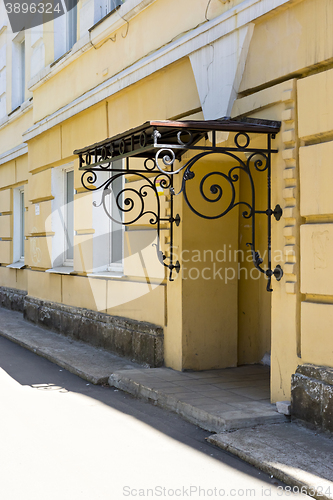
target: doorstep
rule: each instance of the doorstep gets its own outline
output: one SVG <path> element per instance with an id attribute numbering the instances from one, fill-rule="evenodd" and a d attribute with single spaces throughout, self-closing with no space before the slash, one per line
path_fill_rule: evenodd
<path id="1" fill-rule="evenodd" d="M 190 422 L 206 430 L 213 432 L 222 432 L 265 424 L 282 423 L 289 422 L 289 418 L 276 412 L 276 406 L 271 404 L 269 398 L 269 368 L 259 365 L 251 365 L 242 367 L 198 372 L 178 372 L 168 368 L 136 369 L 128 371 L 116 371 L 109 378 L 109 385 L 117 388 L 164 408 L 175 412 Z"/>

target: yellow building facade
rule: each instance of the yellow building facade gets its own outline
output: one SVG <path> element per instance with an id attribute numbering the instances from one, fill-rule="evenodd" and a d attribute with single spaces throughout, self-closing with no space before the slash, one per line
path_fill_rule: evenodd
<path id="1" fill-rule="evenodd" d="M 329 262 L 333 243 L 332 175 L 330 161 L 333 144 L 333 68 L 333 4 L 328 0 L 130 0 L 99 10 L 93 0 L 80 0 L 75 8 L 76 34 L 64 42 L 59 19 L 14 35 L 3 9 L 0 14 L 0 284 L 7 301 L 18 295 L 27 318 L 70 335 L 75 333 L 65 327 L 65 316 L 82 317 L 82 310 L 91 311 L 89 328 L 75 336 L 156 366 L 163 364 L 176 370 L 204 370 L 237 366 L 271 360 L 271 402 L 290 399 L 291 377 L 302 363 L 333 367 L 333 264 Z M 255 270 L 247 243 L 251 235 L 251 221 L 243 217 L 244 207 L 240 204 L 222 218 L 206 220 L 191 212 L 183 195 L 175 196 L 161 186 L 159 200 L 164 218 L 179 214 L 180 224 L 174 225 L 172 242 L 166 220 L 161 225 L 159 245 L 168 259 L 171 251 L 181 267 L 173 282 L 156 256 L 156 229 L 146 216 L 127 226 L 127 211 L 120 215 L 125 226 L 116 227 L 103 211 L 101 190 L 89 192 L 83 184 L 77 151 L 153 120 L 206 122 L 228 116 L 236 122 L 282 122 L 272 142 L 272 208 L 279 204 L 283 210 L 281 221 L 272 220 L 272 263 L 284 269 L 281 281 L 272 280 L 273 292 L 266 292 L 267 279 Z M 233 166 L 232 160 L 215 153 L 200 160 L 201 174 L 217 171 L 228 172 Z M 256 244 L 267 266 L 267 218 L 264 213 L 256 222 Z M 259 210 L 267 210 L 267 178 L 258 171 L 253 176 Z M 105 314 L 123 321 L 110 341 L 95 325 L 106 321 Z M 117 189 L 140 190 L 142 178 L 130 172 L 123 177 Z M 247 199 L 251 190 L 245 178 L 240 175 L 235 202 Z M 234 139 L 233 132 L 217 132 L 217 146 L 226 148 Z M 263 148 L 261 135 L 253 133 L 255 148 Z M 187 151 L 176 165 L 183 166 L 194 152 Z M 181 189 L 182 176 L 174 176 L 175 193 Z M 212 145 L 212 138 L 208 133 L 199 144 Z M 109 209 L 115 219 L 117 208 L 111 199 Z M 202 197 L 194 195 L 198 207 L 204 209 Z M 142 160 L 133 158 L 135 168 L 142 168 Z M 61 22 L 73 22 L 67 12 Z M 120 160 L 118 169 L 126 169 L 125 160 Z"/>

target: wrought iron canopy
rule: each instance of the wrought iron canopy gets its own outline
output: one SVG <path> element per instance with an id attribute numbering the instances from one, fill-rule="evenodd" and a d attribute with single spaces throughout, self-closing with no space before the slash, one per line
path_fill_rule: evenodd
<path id="1" fill-rule="evenodd" d="M 105 197 L 112 193 L 115 179 L 131 174 L 145 182 L 137 191 L 126 185 L 120 192 L 116 193 L 116 202 L 119 212 L 127 215 L 126 221 L 115 221 L 124 224 L 131 224 L 148 214 L 150 224 L 155 225 L 158 235 L 157 254 L 162 264 L 170 270 L 169 279 L 172 280 L 173 270 L 179 272 L 180 262 L 174 262 L 172 250 L 174 224 L 179 225 L 181 217 L 173 215 L 173 197 L 182 193 L 190 209 L 197 215 L 206 219 L 216 219 L 225 215 L 235 206 L 244 205 L 243 217 L 252 221 L 252 241 L 247 243 L 252 252 L 253 263 L 268 279 L 267 290 L 271 291 L 271 278 L 281 279 L 283 272 L 279 265 L 272 269 L 271 260 L 271 217 L 280 220 L 282 213 L 281 206 L 271 207 L 271 154 L 277 152 L 271 145 L 271 141 L 279 131 L 281 122 L 275 121 L 245 118 L 237 121 L 226 117 L 218 120 L 208 121 L 149 121 L 140 126 L 73 152 L 79 156 L 79 169 L 83 171 L 81 179 L 83 186 L 89 190 L 102 189 L 102 203 L 108 216 L 114 220 L 105 203 Z M 215 153 L 223 155 L 234 164 L 227 173 L 217 170 L 205 172 L 200 181 L 199 188 L 204 201 L 217 207 L 222 200 L 224 192 L 220 184 L 224 183 L 229 188 L 229 203 L 214 214 L 205 214 L 190 201 L 187 187 L 196 175 L 195 166 L 202 158 Z M 268 222 L 268 263 L 266 269 L 261 266 L 263 262 L 256 248 L 256 217 L 259 213 L 266 215 Z M 267 204 L 264 210 L 257 210 L 253 170 L 267 173 Z M 239 173 L 243 171 L 249 180 L 251 188 L 251 199 L 247 201 L 236 201 L 235 183 L 239 180 Z M 161 223 L 170 223 L 170 256 L 167 258 L 160 248 L 159 241 Z M 171 213 L 169 217 L 162 216 L 159 195 L 162 191 L 169 190 Z M 154 210 L 144 205 L 149 191 L 155 195 L 156 205 Z M 233 134 L 232 141 L 218 142 L 217 132 L 228 132 Z M 181 190 L 176 194 L 173 185 L 173 179 L 176 174 L 182 175 Z M 131 168 L 129 158 L 135 157 L 144 159 L 142 168 Z M 260 148 L 252 144 L 254 135 L 264 137 L 264 147 Z M 176 167 L 176 161 L 181 161 L 184 153 L 192 151 L 193 155 L 187 162 Z M 106 181 L 98 182 L 98 172 L 111 172 Z M 135 205 L 134 197 L 139 205 L 139 210 L 132 219 L 128 218 Z M 126 158 L 126 164 L 124 168 L 115 167 L 113 162 Z"/>

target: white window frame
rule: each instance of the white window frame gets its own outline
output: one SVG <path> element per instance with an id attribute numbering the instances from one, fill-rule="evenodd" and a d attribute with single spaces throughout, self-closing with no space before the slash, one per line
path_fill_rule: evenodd
<path id="1" fill-rule="evenodd" d="M 25 37 L 24 32 L 20 32 L 12 41 L 12 111 L 18 107 L 25 101 L 26 83 L 26 67 L 25 62 L 26 56 Z"/>
<path id="2" fill-rule="evenodd" d="M 68 239 L 66 235 L 68 215 L 67 194 L 67 174 L 72 171 L 74 172 L 74 162 L 57 167 L 52 168 L 52 193 L 54 197 L 52 201 L 51 227 L 54 234 L 52 238 L 51 256 L 52 268 L 45 272 L 53 273 L 70 274 L 74 269 L 74 258 L 70 258 L 68 258 Z M 74 187 L 74 178 L 73 180 L 73 200 L 72 204 L 73 224 L 73 257 L 74 257 L 74 197 L 76 193 Z"/>
<path id="3" fill-rule="evenodd" d="M 93 274 L 95 274 L 110 276 L 122 276 L 124 269 L 124 243 L 125 229 L 124 225 L 113 221 L 105 214 L 103 206 L 100 206 L 101 201 L 102 191 L 96 190 L 93 194 L 93 199 L 97 206 L 93 208 L 93 225 L 95 230 L 95 234 L 93 251 L 94 267 Z M 120 231 L 120 236 L 119 240 L 121 244 L 121 260 L 118 262 L 112 262 L 112 241 L 114 231 Z M 96 260 L 96 254 L 100 255 L 100 251 L 98 239 L 104 236 L 107 235 L 107 255 L 104 255 L 102 265 L 98 258 Z M 111 214 L 115 211 L 115 201 L 113 196 L 107 195 L 106 200 Z M 115 219 L 124 221 L 124 213 L 117 212 Z M 119 178 L 121 181 L 121 189 L 124 189 L 125 182 L 123 174 Z M 107 175 L 111 176 L 111 172 L 106 172 L 98 174 L 102 175 Z M 125 168 L 124 160 L 120 160 L 122 163 L 122 168 Z M 102 213 L 103 215 L 104 222 L 102 222 L 101 215 Z"/>
<path id="4" fill-rule="evenodd" d="M 124 259 L 124 225 L 119 223 L 114 222 L 112 219 L 109 219 L 109 260 L 108 264 L 107 271 L 110 272 L 122 273 L 124 267 L 123 263 Z M 121 231 L 121 237 L 120 239 L 121 243 L 121 261 L 113 262 L 113 251 L 112 247 L 113 243 L 113 231 Z M 110 212 L 113 217 L 116 209 L 118 212 L 116 219 L 120 218 L 123 223 L 124 219 L 124 213 L 120 213 L 116 206 L 115 198 L 112 191 L 112 196 L 109 196 L 109 202 Z M 124 189 L 124 176 L 122 175 L 118 178 L 121 182 L 121 190 Z"/>
<path id="5" fill-rule="evenodd" d="M 69 51 L 74 45 L 77 41 L 78 18 L 78 14 L 77 3 L 73 8 L 68 11 L 66 11 L 66 51 Z"/>
<path id="6" fill-rule="evenodd" d="M 118 7 L 119 7 L 127 0 L 95 0 L 94 3 L 94 23 L 97 23 L 113 11 Z"/>
<path id="7" fill-rule="evenodd" d="M 54 19 L 54 60 L 58 60 L 65 54 L 70 51 L 77 41 L 78 17 L 78 11 L 77 4 L 69 11 L 67 11 L 66 6 L 64 0 L 61 0 L 62 4 L 65 14 Z"/>
<path id="8" fill-rule="evenodd" d="M 23 187 L 19 189 L 19 194 L 20 202 L 19 200 L 20 220 L 20 228 L 19 226 L 20 236 L 19 241 L 20 247 L 19 245 L 20 251 L 20 260 L 24 262 L 25 256 L 25 247 L 24 249 L 25 241 L 25 210 L 24 193 L 24 189 Z"/>
<path id="9" fill-rule="evenodd" d="M 74 183 L 74 167 L 72 164 L 71 166 L 63 169 L 63 180 L 64 184 L 63 193 L 64 218 L 64 236 L 63 240 L 64 246 L 64 260 L 63 265 L 74 268 L 74 233 L 75 235 L 74 226 L 74 198 L 75 194 Z M 73 201 L 71 207 L 72 215 L 73 221 L 72 219 L 73 231 L 72 237 L 73 239 L 73 245 L 72 249 L 73 253 L 73 257 L 71 258 L 68 257 L 68 253 L 69 247 L 67 243 L 68 239 L 68 222 L 69 208 L 67 196 L 68 186 L 68 179 L 67 174 L 73 171 Z"/>
<path id="10" fill-rule="evenodd" d="M 22 186 L 13 189 L 13 263 L 6 267 L 21 269 L 25 264 L 24 248 L 25 236 L 25 214 L 24 191 L 24 186 Z"/>

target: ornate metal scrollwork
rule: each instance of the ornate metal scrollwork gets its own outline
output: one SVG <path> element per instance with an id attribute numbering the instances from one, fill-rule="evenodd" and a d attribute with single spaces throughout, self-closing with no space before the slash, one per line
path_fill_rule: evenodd
<path id="1" fill-rule="evenodd" d="M 256 268 L 268 278 L 267 291 L 272 291 L 271 284 L 272 275 L 279 282 L 283 275 L 282 267 L 278 265 L 272 271 L 271 262 L 271 215 L 278 221 L 281 217 L 283 212 L 279 204 L 272 210 L 270 206 L 271 186 L 271 158 L 270 137 L 268 137 L 268 146 L 267 153 L 259 150 L 250 153 L 246 161 L 241 159 L 238 152 L 233 152 L 227 149 L 215 148 L 210 151 L 205 151 L 193 156 L 188 162 L 171 175 L 183 171 L 181 190 L 177 194 L 172 187 L 171 191 L 172 195 L 178 195 L 182 193 L 188 206 L 193 213 L 205 219 L 218 219 L 230 212 L 233 208 L 239 205 L 243 205 L 247 208 L 242 213 L 243 217 L 252 221 L 252 240 L 246 244 L 251 250 L 253 263 Z M 209 185 L 209 179 L 218 178 L 229 186 L 230 200 L 227 207 L 213 215 L 208 215 L 201 212 L 191 203 L 188 193 L 187 187 L 189 183 L 196 175 L 193 169 L 202 158 L 217 153 L 224 155 L 235 161 L 236 165 L 229 169 L 228 173 L 213 171 L 205 174 L 200 180 L 199 188 L 202 199 L 211 204 L 216 204 L 222 200 L 225 190 L 220 183 L 214 182 Z M 263 260 L 256 248 L 256 214 L 266 214 L 268 218 L 268 269 L 262 267 Z M 266 211 L 256 210 L 255 189 L 251 168 L 259 172 L 267 172 L 267 178 L 269 194 L 269 207 Z M 236 202 L 236 193 L 235 184 L 240 178 L 236 170 L 242 171 L 249 178 L 251 189 L 251 202 L 241 201 Z M 248 134 L 243 132 L 235 135 L 234 142 L 237 149 L 242 152 L 247 149 L 250 143 L 250 138 Z M 166 173 L 158 164 L 158 157 L 167 150 L 161 150 L 156 155 L 156 162 L 160 171 Z M 178 133 L 178 142 L 182 143 Z M 241 139 L 245 141 L 240 145 Z"/>
<path id="2" fill-rule="evenodd" d="M 271 203 L 271 154 L 277 152 L 271 148 L 271 140 L 274 136 L 273 130 L 266 132 L 262 126 L 259 133 L 264 134 L 267 139 L 267 146 L 262 149 L 251 147 L 251 139 L 249 133 L 229 120 L 230 130 L 236 132 L 231 146 L 220 147 L 216 145 L 216 129 L 210 128 L 211 145 L 198 145 L 200 140 L 207 136 L 208 127 L 186 127 L 175 124 L 167 125 L 162 122 L 147 122 L 146 127 L 137 129 L 76 152 L 79 156 L 82 173 L 82 185 L 89 190 L 103 189 L 101 204 L 110 219 L 122 224 L 132 224 L 144 217 L 148 218 L 149 224 L 156 227 L 158 235 L 157 254 L 160 261 L 169 271 L 169 279 L 173 280 L 173 271 L 179 272 L 180 266 L 179 262 L 173 262 L 173 226 L 180 223 L 179 215 L 173 216 L 173 197 L 182 194 L 192 212 L 205 219 L 217 219 L 224 216 L 237 206 L 244 206 L 242 216 L 252 222 L 251 239 L 247 244 L 251 251 L 254 266 L 267 277 L 267 290 L 272 292 L 271 283 L 273 276 L 279 281 L 284 273 L 279 265 L 272 269 L 271 248 L 271 219 L 273 215 L 278 222 L 282 215 L 282 208 L 278 205 L 272 210 Z M 107 196 L 112 194 L 114 180 L 132 173 L 144 182 L 137 190 L 127 185 L 116 195 L 115 201 L 119 212 L 126 219 L 116 220 L 108 209 Z M 256 247 L 256 217 L 261 214 L 266 215 L 268 220 L 267 267 L 263 267 L 263 261 Z M 196 168 L 202 159 L 213 154 L 218 154 L 234 164 L 226 173 L 218 169 L 204 173 Z M 262 211 L 257 209 L 254 176 L 254 171 L 267 175 L 267 208 Z M 167 258 L 160 248 L 160 239 L 161 223 L 170 223 L 170 256 Z M 171 191 L 171 213 L 169 217 L 162 216 L 159 194 L 160 189 Z M 248 200 L 237 200 L 236 187 L 239 183 L 241 174 L 247 178 L 250 184 L 250 196 Z M 190 186 L 196 186 L 202 199 L 210 208 L 206 214 L 192 200 Z M 144 158 L 143 168 L 129 169 L 129 159 L 132 155 Z M 175 163 L 187 151 L 193 151 L 193 155 L 185 164 L 175 169 Z M 176 193 L 173 186 L 174 175 L 182 175 L 180 191 Z M 123 158 L 127 159 L 126 168 L 113 168 L 113 161 Z M 99 184 L 96 171 L 110 172 L 110 177 Z M 146 203 L 150 192 L 155 198 L 155 209 Z M 256 132 L 256 126 L 252 123 L 247 129 Z M 275 122 L 271 122 L 277 131 L 280 126 Z M 212 212 L 212 207 L 216 207 L 216 211 Z"/>
<path id="3" fill-rule="evenodd" d="M 85 170 L 81 177 L 82 184 L 86 189 L 94 191 L 102 188 L 102 196 L 100 204 L 93 202 L 94 207 L 103 206 L 105 212 L 110 219 L 116 223 L 128 225 L 133 224 L 147 216 L 150 225 L 156 227 L 157 233 L 157 243 L 155 244 L 158 258 L 161 263 L 169 270 L 169 280 L 173 281 L 172 274 L 174 270 L 178 273 L 180 269 L 180 264 L 177 260 L 174 264 L 172 251 L 169 260 L 161 250 L 160 245 L 161 223 L 166 222 L 170 224 L 171 239 L 173 239 L 173 231 L 172 227 L 174 223 L 178 226 L 180 222 L 180 218 L 178 214 L 174 217 L 162 217 L 161 212 L 161 205 L 159 195 L 159 189 L 166 190 L 172 188 L 172 176 L 156 171 L 156 164 L 154 159 L 148 159 L 144 162 L 145 172 L 143 173 L 137 170 L 130 172 L 145 182 L 138 190 L 128 186 L 118 191 L 114 198 L 118 213 L 126 217 L 126 222 L 122 216 L 118 219 L 109 211 L 110 203 L 107 203 L 107 197 L 112 195 L 113 191 L 113 185 L 118 178 L 128 175 L 128 170 L 112 169 L 112 162 L 110 168 L 103 168 L 104 171 L 110 171 L 113 176 L 96 186 L 95 182 L 99 179 L 97 173 L 92 169 Z M 148 199 L 149 191 L 154 195 L 156 203 L 155 210 L 146 207 L 145 201 Z M 156 173 L 154 177 L 146 176 L 153 172 Z M 152 164 L 148 164 L 149 160 Z"/>

